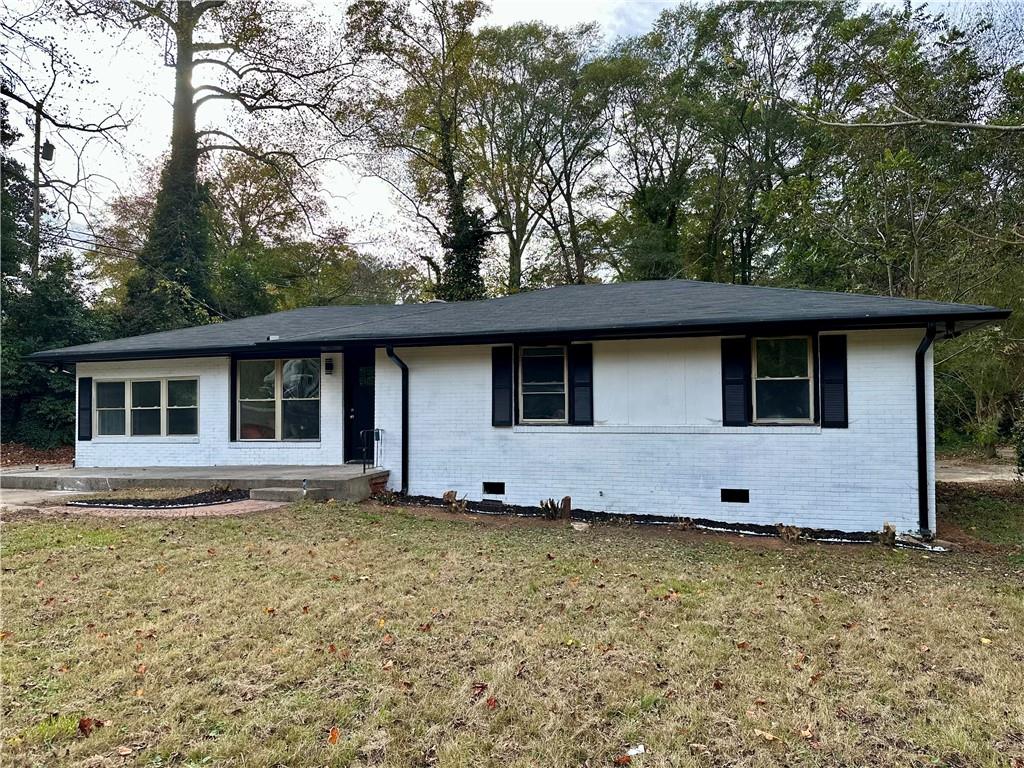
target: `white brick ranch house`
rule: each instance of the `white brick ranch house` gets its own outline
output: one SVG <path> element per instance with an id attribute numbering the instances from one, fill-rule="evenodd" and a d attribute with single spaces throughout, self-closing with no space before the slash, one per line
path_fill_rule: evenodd
<path id="1" fill-rule="evenodd" d="M 858 295 L 670 280 L 560 287 L 475 302 L 313 307 L 215 324 L 36 353 L 32 358 L 50 364 L 76 364 L 78 408 L 76 458 L 78 467 L 293 465 L 325 466 L 361 460 L 367 447 L 376 463 L 390 471 L 389 486 L 413 495 L 438 497 L 450 489 L 471 500 L 493 500 L 507 505 L 536 506 L 541 499 L 570 496 L 575 509 L 616 514 L 662 516 L 846 531 L 879 531 L 885 524 L 929 538 L 935 530 L 932 341 L 1009 315 L 996 308 Z"/>

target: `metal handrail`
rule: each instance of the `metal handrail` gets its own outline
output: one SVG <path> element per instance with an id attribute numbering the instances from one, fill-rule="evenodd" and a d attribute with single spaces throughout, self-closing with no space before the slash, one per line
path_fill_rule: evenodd
<path id="1" fill-rule="evenodd" d="M 375 427 L 370 429 L 365 429 L 360 431 L 360 438 L 362 458 L 362 471 L 365 473 L 368 467 L 372 467 L 377 466 L 377 455 L 376 446 L 380 441 L 380 430 Z M 371 442 L 374 448 L 372 464 L 368 462 L 368 453 Z M 372 436 L 371 440 L 366 439 L 368 435 Z"/>

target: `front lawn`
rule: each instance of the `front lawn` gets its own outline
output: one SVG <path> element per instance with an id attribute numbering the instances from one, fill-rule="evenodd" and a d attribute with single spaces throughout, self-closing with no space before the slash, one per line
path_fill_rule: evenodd
<path id="1" fill-rule="evenodd" d="M 596 526 L 580 533 L 554 523 L 459 519 L 368 505 L 309 504 L 246 517 L 160 520 L 35 517 L 3 523 L 2 763 L 13 765 L 123 765 L 654 766 L 893 765 L 1014 766 L 1024 761 L 1024 571 L 1003 553 L 930 555 L 873 546 L 785 545 L 778 540 L 731 539 L 663 529 Z M 642 743 L 646 753 L 628 757 L 625 751 Z"/>

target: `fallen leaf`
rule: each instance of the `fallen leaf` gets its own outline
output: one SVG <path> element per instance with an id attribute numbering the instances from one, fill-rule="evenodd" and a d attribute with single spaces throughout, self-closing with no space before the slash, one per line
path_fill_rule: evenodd
<path id="1" fill-rule="evenodd" d="M 382 639 L 381 642 L 383 645 L 388 646 L 394 645 L 395 639 L 392 634 L 385 634 Z"/>
<path id="2" fill-rule="evenodd" d="M 331 643 L 328 647 L 328 653 L 336 653 L 337 649 L 335 644 Z"/>
<path id="3" fill-rule="evenodd" d="M 746 650 L 750 648 L 750 642 L 743 640 L 745 641 L 740 641 L 736 643 L 736 648 L 742 650 Z"/>
<path id="4" fill-rule="evenodd" d="M 276 609 L 273 607 L 269 607 L 265 608 L 265 610 L 268 615 L 273 616 L 275 613 Z"/>
<path id="5" fill-rule="evenodd" d="M 121 756 L 129 756 L 133 754 L 134 750 L 128 746 L 122 745 L 117 748 L 117 754 Z"/>
<path id="6" fill-rule="evenodd" d="M 484 694 L 488 687 L 486 683 L 479 681 L 473 682 L 471 687 L 473 698 L 478 698 Z"/>
<path id="7" fill-rule="evenodd" d="M 619 766 L 623 766 L 628 765 L 632 763 L 632 757 L 628 755 L 624 754 L 620 754 L 613 758 L 613 765 Z"/>
<path id="8" fill-rule="evenodd" d="M 430 632 L 433 625 L 429 622 L 419 625 L 419 632 Z"/>
<path id="9" fill-rule="evenodd" d="M 773 734 L 769 732 L 758 729 L 754 729 L 754 734 L 762 739 L 767 742 L 771 742 L 777 740 L 777 737 Z"/>
<path id="10" fill-rule="evenodd" d="M 303 605 L 302 611 L 304 614 L 308 614 L 310 609 L 308 605 L 304 606 Z"/>
<path id="11" fill-rule="evenodd" d="M 715 678 L 712 683 L 712 687 L 716 690 L 722 690 L 724 687 L 724 683 L 720 678 Z"/>
<path id="12" fill-rule="evenodd" d="M 986 645 L 990 645 L 993 641 L 989 638 L 985 637 L 981 637 L 980 640 L 981 644 Z"/>
<path id="13" fill-rule="evenodd" d="M 79 720 L 78 725 L 78 732 L 84 737 L 88 737 L 94 729 L 102 727 L 110 723 L 107 721 L 102 721 L 96 718 L 84 717 Z"/>
<path id="14" fill-rule="evenodd" d="M 488 709 L 494 710 L 498 707 L 498 702 L 497 697 L 491 696 L 485 702 Z"/>
<path id="15" fill-rule="evenodd" d="M 136 674 L 141 676 L 145 674 L 147 670 L 147 665 L 143 664 L 139 664 L 136 669 Z"/>
<path id="16" fill-rule="evenodd" d="M 340 737 L 340 729 L 336 725 L 331 727 L 327 739 L 327 743 L 332 746 L 338 744 Z"/>
<path id="17" fill-rule="evenodd" d="M 801 737 L 805 739 L 809 739 L 813 738 L 813 732 L 809 729 L 805 729 L 800 732 Z"/>

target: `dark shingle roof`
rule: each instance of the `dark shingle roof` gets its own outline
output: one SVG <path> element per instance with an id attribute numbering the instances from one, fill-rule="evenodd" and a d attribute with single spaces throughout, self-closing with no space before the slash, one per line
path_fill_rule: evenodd
<path id="1" fill-rule="evenodd" d="M 36 353 L 31 358 L 40 361 L 76 361 L 195 356 L 266 350 L 363 342 L 381 344 L 460 343 L 557 335 L 602 338 L 768 331 L 787 326 L 827 328 L 921 327 L 931 322 L 954 323 L 957 331 L 1009 316 L 1009 312 L 991 307 L 851 294 L 674 280 L 563 286 L 481 301 L 395 305 L 310 307 L 209 325 L 144 335 Z"/>

